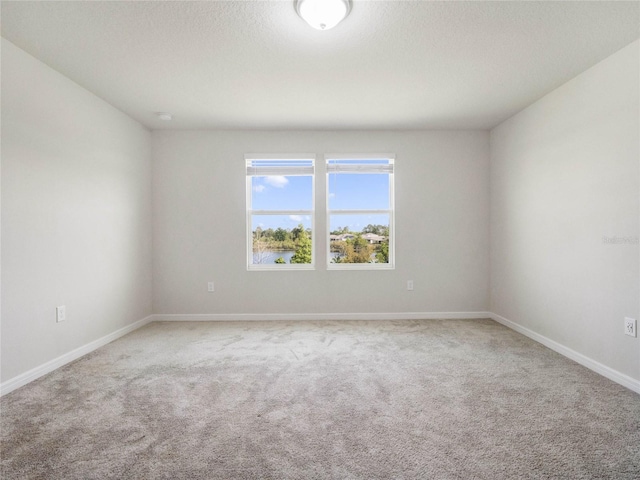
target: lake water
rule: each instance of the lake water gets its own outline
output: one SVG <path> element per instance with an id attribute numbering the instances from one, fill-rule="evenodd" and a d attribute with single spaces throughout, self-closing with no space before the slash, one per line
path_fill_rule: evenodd
<path id="1" fill-rule="evenodd" d="M 253 264 L 275 264 L 277 259 L 281 257 L 284 259 L 286 263 L 290 263 L 291 258 L 295 253 L 294 249 L 289 251 L 267 251 L 253 254 Z"/>
<path id="2" fill-rule="evenodd" d="M 295 253 L 294 249 L 289 251 L 267 251 L 260 253 L 254 253 L 253 258 L 253 264 L 275 264 L 277 259 L 281 256 L 287 264 L 290 263 L 290 260 Z M 331 257 L 334 258 L 340 255 L 338 252 L 331 252 Z"/>

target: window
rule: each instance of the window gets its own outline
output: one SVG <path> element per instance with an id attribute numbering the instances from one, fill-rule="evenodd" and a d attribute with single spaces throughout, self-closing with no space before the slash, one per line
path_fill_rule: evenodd
<path id="1" fill-rule="evenodd" d="M 393 193 L 394 155 L 353 156 L 339 155 L 326 155 L 327 183 L 328 244 L 327 261 L 328 269 L 392 269 L 394 265 L 394 197 Z"/>
<path id="2" fill-rule="evenodd" d="M 247 181 L 247 264 L 249 270 L 314 269 L 314 163 L 315 155 L 249 155 L 245 156 Z"/>

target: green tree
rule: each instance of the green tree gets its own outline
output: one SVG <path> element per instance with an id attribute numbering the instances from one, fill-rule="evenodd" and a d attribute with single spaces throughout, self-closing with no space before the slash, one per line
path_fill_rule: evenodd
<path id="1" fill-rule="evenodd" d="M 270 239 L 273 238 L 274 234 L 274 230 L 271 228 L 269 228 L 263 231 L 263 237 Z"/>
<path id="2" fill-rule="evenodd" d="M 279 227 L 274 231 L 273 238 L 277 241 L 283 242 L 283 241 L 287 240 L 287 239 L 289 232 L 283 228 Z"/>
<path id="3" fill-rule="evenodd" d="M 304 226 L 300 223 L 297 228 L 292 229 L 291 234 L 293 240 L 297 242 L 300 238 L 303 232 L 305 232 Z"/>
<path id="4" fill-rule="evenodd" d="M 378 252 L 376 254 L 376 259 L 378 263 L 389 263 L 389 244 L 388 240 L 380 244 Z"/>
<path id="5" fill-rule="evenodd" d="M 286 262 L 283 257 L 278 257 L 275 261 L 276 264 L 286 264 Z"/>
<path id="6" fill-rule="evenodd" d="M 388 236 L 389 230 L 388 226 L 382 225 L 374 225 L 370 224 L 366 226 L 366 227 L 362 229 L 362 233 L 371 233 L 382 236 Z"/>
<path id="7" fill-rule="evenodd" d="M 354 251 L 354 261 L 351 263 L 367 263 L 371 262 L 371 248 L 369 243 L 359 234 L 357 234 L 354 239 L 347 241 L 352 243 Z"/>
<path id="8" fill-rule="evenodd" d="M 335 230 L 330 232 L 331 235 L 339 235 L 347 233 L 349 233 L 349 229 L 348 226 L 344 226 L 346 227 L 339 227 Z"/>
<path id="9" fill-rule="evenodd" d="M 358 233 L 354 238 L 332 244 L 332 251 L 339 252 L 340 256 L 336 259 L 331 260 L 334 263 L 371 263 L 372 261 L 371 257 L 372 249 L 371 245 Z"/>
<path id="10" fill-rule="evenodd" d="M 295 252 L 290 261 L 291 264 L 310 264 L 311 262 L 312 247 L 311 240 L 309 236 L 304 228 L 302 224 L 301 224 L 293 231 L 298 230 L 297 237 L 297 244 Z"/>

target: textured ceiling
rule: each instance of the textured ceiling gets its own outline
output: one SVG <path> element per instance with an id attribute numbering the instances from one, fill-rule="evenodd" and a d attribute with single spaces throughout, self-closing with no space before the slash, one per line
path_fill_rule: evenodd
<path id="1" fill-rule="evenodd" d="M 289 1 L 160 1 L 2 2 L 2 36 L 150 128 L 391 129 L 446 128 L 491 128 L 566 81 L 640 37 L 640 3 L 619 1 L 496 2 L 354 1 L 350 16 L 330 32 L 313 30 L 298 17 Z M 167 111 L 175 115 L 171 123 L 160 122 L 152 112 Z"/>

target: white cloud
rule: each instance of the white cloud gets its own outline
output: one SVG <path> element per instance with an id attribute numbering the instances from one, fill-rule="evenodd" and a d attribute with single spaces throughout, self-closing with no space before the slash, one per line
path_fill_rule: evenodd
<path id="1" fill-rule="evenodd" d="M 289 215 L 289 217 L 291 220 L 299 222 L 302 221 L 302 217 L 298 215 Z"/>
<path id="2" fill-rule="evenodd" d="M 258 193 L 262 192 L 267 188 L 263 185 L 255 185 L 253 188 L 254 191 Z"/>
<path id="3" fill-rule="evenodd" d="M 336 196 L 335 193 L 329 193 L 329 198 L 334 198 Z"/>
<path id="4" fill-rule="evenodd" d="M 289 180 L 284 176 L 267 176 L 264 178 L 264 182 L 274 187 L 279 188 L 284 188 L 289 182 Z"/>

